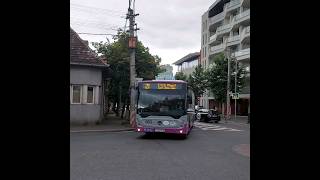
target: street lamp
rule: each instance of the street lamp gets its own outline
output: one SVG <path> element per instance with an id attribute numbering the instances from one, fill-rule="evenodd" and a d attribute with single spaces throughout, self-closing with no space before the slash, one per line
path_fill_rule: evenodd
<path id="1" fill-rule="evenodd" d="M 236 60 L 235 55 L 233 52 L 232 58 L 234 59 L 235 63 L 235 97 L 234 95 L 235 102 L 235 111 L 234 109 L 235 115 L 235 119 L 236 121 L 237 106 L 237 97 L 238 99 L 237 92 L 237 58 Z"/>
<path id="2" fill-rule="evenodd" d="M 225 53 L 225 58 L 227 58 L 227 65 L 228 63 L 227 72 L 227 88 L 226 99 L 227 107 L 227 111 L 226 116 L 228 117 L 225 117 L 225 121 L 229 120 L 230 116 L 230 60 L 231 56 L 230 53 L 230 49 L 231 48 L 227 47 Z"/>

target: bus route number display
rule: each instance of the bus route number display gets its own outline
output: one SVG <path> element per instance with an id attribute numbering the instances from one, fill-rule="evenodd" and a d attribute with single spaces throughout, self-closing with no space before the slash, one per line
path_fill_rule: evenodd
<path id="1" fill-rule="evenodd" d="M 149 83 L 144 83 L 144 89 L 151 89 L 151 84 Z"/>

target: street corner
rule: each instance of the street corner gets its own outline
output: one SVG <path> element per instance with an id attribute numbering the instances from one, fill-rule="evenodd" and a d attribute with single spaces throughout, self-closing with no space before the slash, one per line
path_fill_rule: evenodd
<path id="1" fill-rule="evenodd" d="M 232 148 L 234 152 L 243 156 L 249 157 L 250 159 L 250 144 L 240 144 L 238 145 L 232 147 L 234 148 Z"/>

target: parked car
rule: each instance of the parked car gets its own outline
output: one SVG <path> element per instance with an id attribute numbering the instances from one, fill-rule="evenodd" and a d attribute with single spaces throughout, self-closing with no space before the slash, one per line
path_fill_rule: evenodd
<path id="1" fill-rule="evenodd" d="M 196 115 L 197 120 L 201 122 L 213 122 L 218 123 L 221 119 L 220 115 L 217 110 L 212 109 L 208 110 L 210 109 L 206 109 L 202 107 L 198 109 Z"/>
<path id="2" fill-rule="evenodd" d="M 208 117 L 210 122 L 211 121 L 215 121 L 213 122 L 218 123 L 221 119 L 221 117 L 218 111 L 213 109 L 210 109 L 209 112 Z"/>

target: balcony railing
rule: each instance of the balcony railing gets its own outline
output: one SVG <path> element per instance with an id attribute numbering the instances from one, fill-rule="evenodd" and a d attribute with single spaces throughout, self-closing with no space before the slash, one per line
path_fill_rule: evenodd
<path id="1" fill-rule="evenodd" d="M 235 41 L 239 41 L 240 39 L 240 35 L 234 35 L 236 36 L 232 36 L 227 39 L 227 43 L 230 43 Z"/>
<path id="2" fill-rule="evenodd" d="M 215 34 L 211 36 L 210 35 L 209 42 L 214 41 L 216 40 L 217 34 Z"/>
<path id="3" fill-rule="evenodd" d="M 245 49 L 238 51 L 234 53 L 235 57 L 239 60 L 246 59 L 246 56 L 250 56 L 250 48 L 246 48 L 248 49 Z"/>
<path id="4" fill-rule="evenodd" d="M 235 16 L 235 20 L 236 22 L 241 20 L 242 18 L 246 17 L 250 17 L 250 9 L 247 10 Z"/>
<path id="5" fill-rule="evenodd" d="M 233 22 L 231 22 L 229 23 L 224 25 L 217 28 L 217 32 L 216 30 L 217 34 L 219 34 L 226 33 L 230 31 L 233 25 Z"/>
<path id="6" fill-rule="evenodd" d="M 217 53 L 223 51 L 225 49 L 226 45 L 225 43 L 222 43 L 216 46 L 211 47 L 210 49 L 211 53 Z"/>
<path id="7" fill-rule="evenodd" d="M 225 15 L 225 11 L 222 12 L 210 18 L 209 19 L 209 23 L 212 24 L 224 19 Z"/>
<path id="8" fill-rule="evenodd" d="M 227 10 L 229 10 L 233 8 L 233 7 L 241 4 L 241 0 L 233 0 L 228 3 L 226 3 L 226 6 L 225 6 Z"/>

